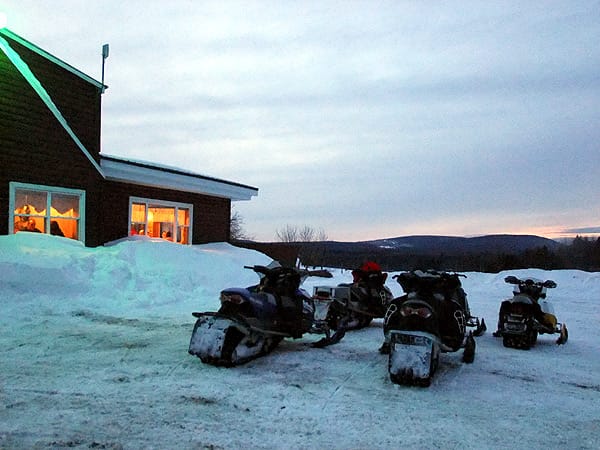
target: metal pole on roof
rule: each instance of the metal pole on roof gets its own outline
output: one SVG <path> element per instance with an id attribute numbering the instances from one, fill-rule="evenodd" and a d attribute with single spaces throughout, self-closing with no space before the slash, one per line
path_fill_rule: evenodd
<path id="1" fill-rule="evenodd" d="M 106 88 L 104 84 L 105 63 L 105 60 L 108 58 L 109 54 L 109 44 L 104 44 L 102 48 L 102 89 L 101 93 L 105 93 L 104 92 Z"/>

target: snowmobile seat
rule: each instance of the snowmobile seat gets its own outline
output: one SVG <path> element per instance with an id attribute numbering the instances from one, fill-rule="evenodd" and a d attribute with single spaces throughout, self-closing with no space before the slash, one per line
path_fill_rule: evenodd
<path id="1" fill-rule="evenodd" d="M 387 273 L 382 272 L 382 269 L 380 265 L 372 261 L 366 261 L 358 268 L 352 271 L 353 278 L 353 282 L 357 283 L 362 281 L 370 284 L 372 283 L 376 283 L 380 286 L 384 284 L 387 277 Z"/>
<path id="2" fill-rule="evenodd" d="M 256 295 L 256 291 L 252 288 L 229 288 L 221 291 L 221 297 L 227 296 L 228 297 L 233 297 L 237 296 L 241 298 L 247 302 L 252 302 L 252 295 Z"/>
<path id="3" fill-rule="evenodd" d="M 356 269 L 352 271 L 353 278 L 353 282 L 359 284 L 364 283 L 371 287 L 380 287 L 384 285 L 388 275 L 387 273 L 380 271 L 364 271 L 360 269 Z"/>

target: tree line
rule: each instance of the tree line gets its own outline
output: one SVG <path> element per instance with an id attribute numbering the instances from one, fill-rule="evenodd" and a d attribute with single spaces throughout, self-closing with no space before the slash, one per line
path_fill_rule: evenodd
<path id="1" fill-rule="evenodd" d="M 420 254 L 401 249 L 391 249 L 365 245 L 347 246 L 342 248 L 329 245 L 327 234 L 321 229 L 317 230 L 309 226 L 287 225 L 277 231 L 277 241 L 281 244 L 293 244 L 302 265 L 307 266 L 322 267 L 357 268 L 366 260 L 377 261 L 385 271 L 397 271 L 423 269 L 488 272 L 493 273 L 508 270 L 536 268 L 547 270 L 574 269 L 589 271 L 600 271 L 600 238 L 576 236 L 570 243 L 562 244 L 553 249 L 544 246 L 511 252 L 486 251 L 456 254 L 441 253 L 437 254 Z M 242 218 L 236 211 L 231 220 L 232 240 L 253 240 L 244 233 Z"/>
<path id="2" fill-rule="evenodd" d="M 360 266 L 366 259 L 378 262 L 385 271 L 397 271 L 423 269 L 487 272 L 494 273 L 506 270 L 537 268 L 546 270 L 575 269 L 590 271 L 600 271 L 600 239 L 577 236 L 570 244 L 563 244 L 552 250 L 545 246 L 512 252 L 496 252 L 490 251 L 456 254 L 421 254 L 403 250 L 361 246 L 354 248 L 335 249 L 323 242 L 310 242 L 300 243 L 300 252 L 299 257 L 303 265 L 310 266 L 353 268 Z"/>

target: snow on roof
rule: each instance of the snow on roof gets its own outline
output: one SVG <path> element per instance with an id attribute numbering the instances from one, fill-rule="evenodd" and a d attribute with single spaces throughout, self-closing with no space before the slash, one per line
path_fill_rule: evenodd
<path id="1" fill-rule="evenodd" d="M 228 198 L 232 200 L 249 200 L 258 194 L 258 188 L 230 181 L 199 174 L 174 167 L 151 162 L 113 156 L 101 154 L 101 166 L 107 180 L 126 182 L 141 185 L 216 196 Z"/>

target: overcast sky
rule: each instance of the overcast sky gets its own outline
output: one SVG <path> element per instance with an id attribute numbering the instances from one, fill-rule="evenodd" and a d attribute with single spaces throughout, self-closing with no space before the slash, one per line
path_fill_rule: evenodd
<path id="1" fill-rule="evenodd" d="M 468 236 L 495 233 L 533 233 L 555 238 L 569 230 L 581 233 L 600 232 L 600 1 L 287 1 L 21 0 L 0 2 L 12 31 L 96 79 L 101 80 L 101 44 L 111 44 L 104 80 L 109 87 L 103 97 L 102 152 L 165 164 L 257 187 L 259 196 L 234 206 L 244 219 L 244 230 L 257 240 L 276 240 L 276 232 L 288 225 L 322 230 L 332 240 L 351 241 L 420 234 Z"/>

